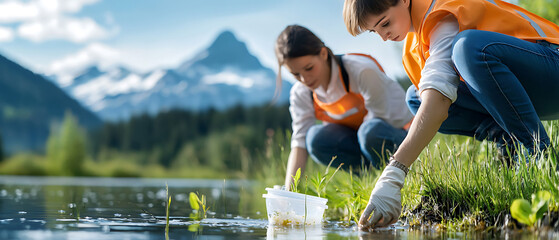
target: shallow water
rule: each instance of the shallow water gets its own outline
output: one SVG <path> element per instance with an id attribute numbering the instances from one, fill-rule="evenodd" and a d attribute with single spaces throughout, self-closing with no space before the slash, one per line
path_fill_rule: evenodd
<path id="1" fill-rule="evenodd" d="M 333 239 L 433 239 L 450 238 L 454 239 L 475 238 L 484 239 L 487 235 L 460 233 L 441 233 L 434 231 L 409 231 L 405 225 L 394 226 L 372 233 L 358 232 L 354 225 L 347 226 L 343 222 L 329 221 L 322 226 L 308 227 L 269 227 L 266 217 L 265 201 L 262 197 L 262 190 L 249 181 L 166 179 L 103 178 L 23 177 L 0 176 L 0 239 L 165 239 L 167 183 L 171 199 L 169 239 Z M 192 212 L 188 200 L 188 194 L 193 191 L 206 195 L 210 210 L 208 218 L 198 221 L 188 217 Z M 535 237 L 528 234 L 508 233 L 501 237 L 513 237 L 517 239 L 531 239 Z"/>

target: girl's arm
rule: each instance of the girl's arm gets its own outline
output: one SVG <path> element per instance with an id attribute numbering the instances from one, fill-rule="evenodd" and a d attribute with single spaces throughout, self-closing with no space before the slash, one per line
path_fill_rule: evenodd
<path id="1" fill-rule="evenodd" d="M 307 131 L 315 124 L 316 119 L 314 113 L 314 108 L 309 89 L 304 86 L 298 81 L 292 88 L 290 92 L 290 105 L 289 109 L 292 119 L 292 128 L 293 132 L 291 140 L 291 151 L 288 160 L 285 182 L 286 189 L 290 189 L 293 178 L 292 177 L 296 172 L 298 168 L 301 168 L 301 174 L 303 173 L 308 155 L 305 145 Z"/>
<path id="2" fill-rule="evenodd" d="M 445 96 L 438 91 L 433 89 L 426 89 L 421 94 L 422 102 L 415 118 L 406 137 L 394 155 L 394 159 L 402 163 L 408 167 L 415 161 L 421 152 L 434 137 L 441 125 L 448 115 L 448 110 L 452 102 L 449 98 Z"/>
<path id="3" fill-rule="evenodd" d="M 303 148 L 299 147 L 296 147 L 291 150 L 288 160 L 287 168 L 286 172 L 285 185 L 287 190 L 290 190 L 291 186 L 293 182 L 293 177 L 296 173 L 297 169 L 301 168 L 301 175 L 303 174 L 308 156 L 307 150 Z"/>

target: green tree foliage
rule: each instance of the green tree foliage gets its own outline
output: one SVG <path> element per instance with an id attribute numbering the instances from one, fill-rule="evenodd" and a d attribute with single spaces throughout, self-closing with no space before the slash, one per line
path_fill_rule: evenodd
<path id="1" fill-rule="evenodd" d="M 3 143 L 1 136 L 1 133 L 0 136 L 0 161 L 3 161 L 4 158 Z"/>
<path id="2" fill-rule="evenodd" d="M 53 127 L 50 135 L 48 139 L 46 148 L 47 152 L 47 161 L 50 175 L 54 175 L 77 176 L 82 174 L 82 168 L 86 155 L 86 139 L 84 130 L 79 126 L 75 117 L 71 113 L 66 112 L 64 120 L 62 124 L 59 128 Z"/>
<path id="3" fill-rule="evenodd" d="M 266 147 L 267 131 L 290 129 L 291 121 L 287 105 L 273 106 L 244 107 L 239 105 L 224 111 L 218 111 L 214 109 L 198 112 L 182 110 L 174 110 L 161 113 L 155 116 L 145 115 L 136 116 L 126 122 L 108 123 L 99 130 L 92 133 L 92 141 L 93 151 L 98 153 L 110 149 L 125 152 L 142 152 L 149 156 L 146 163 L 158 163 L 170 168 L 175 165 L 184 166 L 205 166 L 215 169 L 248 171 L 251 165 L 250 161 Z"/>
<path id="4" fill-rule="evenodd" d="M 532 12 L 557 24 L 559 24 L 559 0 L 520 0 L 519 5 Z"/>

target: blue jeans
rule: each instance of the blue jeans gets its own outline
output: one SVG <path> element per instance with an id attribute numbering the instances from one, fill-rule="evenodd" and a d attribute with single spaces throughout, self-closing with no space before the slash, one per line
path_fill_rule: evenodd
<path id="1" fill-rule="evenodd" d="M 545 149 L 549 146 L 550 140 L 540 120 L 559 119 L 559 51 L 545 42 L 539 43 L 533 43 L 499 33 L 476 30 L 466 30 L 459 33 L 455 38 L 453 45 L 452 59 L 455 68 L 464 81 L 458 85 L 458 99 L 450 106 L 448 118 L 444 122 L 438 132 L 449 134 L 457 134 L 471 136 L 478 140 L 486 139 L 495 142 L 501 147 L 512 144 L 518 141 L 524 145 L 530 153 Z M 414 86 L 407 91 L 407 101 L 410 109 L 415 115 L 421 103 Z"/>
<path id="2" fill-rule="evenodd" d="M 322 126 L 322 124 L 313 126 L 307 132 L 306 140 L 307 150 L 313 160 L 321 164 L 328 165 L 331 161 L 333 157 L 336 157 L 331 166 L 336 167 L 343 163 L 342 169 L 348 170 L 350 167 L 354 170 L 359 170 L 363 167 L 367 168 L 370 165 L 379 168 L 382 161 L 387 161 L 386 151 L 394 152 L 398 145 L 400 145 L 407 134 L 406 130 L 395 128 L 383 120 L 375 118 L 364 122 L 357 131 L 351 128 L 342 125 L 330 123 Z"/>

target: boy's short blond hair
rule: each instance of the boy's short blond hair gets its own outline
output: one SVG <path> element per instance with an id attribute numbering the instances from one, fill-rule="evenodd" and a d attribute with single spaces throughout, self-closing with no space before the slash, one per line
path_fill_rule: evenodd
<path id="1" fill-rule="evenodd" d="M 343 10 L 343 14 L 344 22 L 348 31 L 351 35 L 356 36 L 363 32 L 365 25 L 366 18 L 371 14 L 376 15 L 383 13 L 391 7 L 397 5 L 400 0 L 345 0 Z"/>

